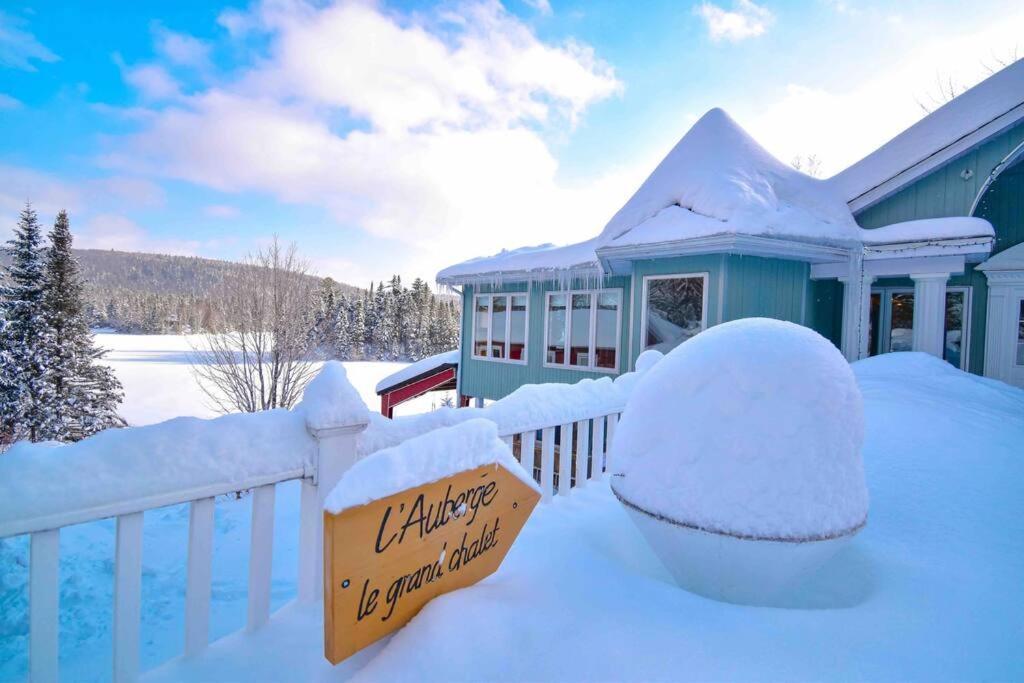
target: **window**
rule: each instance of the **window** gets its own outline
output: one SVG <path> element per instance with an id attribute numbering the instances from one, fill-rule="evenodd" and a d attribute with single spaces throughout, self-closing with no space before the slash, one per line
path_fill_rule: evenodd
<path id="1" fill-rule="evenodd" d="M 656 349 L 666 353 L 683 342 L 701 332 L 706 327 L 706 274 L 650 276 L 644 278 L 644 304 L 642 325 L 643 349 Z"/>
<path id="2" fill-rule="evenodd" d="M 474 306 L 474 320 L 473 357 L 493 360 L 526 363 L 526 353 L 528 316 L 528 294 L 489 294 L 476 296 Z"/>
<path id="3" fill-rule="evenodd" d="M 621 318 L 622 296 L 621 290 L 590 290 L 586 291 L 552 292 L 547 295 L 545 336 L 546 344 L 544 364 L 549 367 L 568 367 L 578 369 L 615 372 L 618 367 L 618 357 L 621 334 Z"/>
<path id="4" fill-rule="evenodd" d="M 957 367 L 964 367 L 963 347 L 964 341 L 964 317 L 967 305 L 966 290 L 956 290 L 950 289 L 946 295 L 943 359 Z"/>
<path id="5" fill-rule="evenodd" d="M 875 288 L 871 295 L 871 310 L 869 336 L 869 351 L 871 355 L 899 351 L 911 351 L 913 347 L 913 335 L 914 294 L 912 288 Z M 970 287 L 948 287 L 946 295 L 943 359 L 962 369 L 967 369 L 970 326 L 971 292 Z"/>
<path id="6" fill-rule="evenodd" d="M 889 350 L 894 352 L 911 351 L 913 346 L 914 293 L 895 293 L 891 295 L 891 321 L 889 341 Z"/>
<path id="7" fill-rule="evenodd" d="M 1024 298 L 1020 302 L 1018 325 L 1016 355 L 1016 365 L 1024 366 Z"/>

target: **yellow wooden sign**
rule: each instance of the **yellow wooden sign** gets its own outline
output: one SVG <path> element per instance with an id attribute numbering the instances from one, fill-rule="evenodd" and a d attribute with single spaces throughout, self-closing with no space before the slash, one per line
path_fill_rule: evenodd
<path id="1" fill-rule="evenodd" d="M 431 598 L 477 582 L 497 569 L 541 495 L 500 465 L 487 465 L 334 514 L 325 512 L 324 528 L 325 596 L 325 657 L 335 664 L 409 622 Z"/>

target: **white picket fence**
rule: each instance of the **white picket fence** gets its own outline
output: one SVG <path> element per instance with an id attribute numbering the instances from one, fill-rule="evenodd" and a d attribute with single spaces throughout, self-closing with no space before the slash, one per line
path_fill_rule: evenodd
<path id="1" fill-rule="evenodd" d="M 113 679 L 118 683 L 137 680 L 139 673 L 141 610 L 143 515 L 146 511 L 177 504 L 190 503 L 186 585 L 184 656 L 196 656 L 208 647 L 210 611 L 215 497 L 243 490 L 252 491 L 251 534 L 246 630 L 257 630 L 270 619 L 271 573 L 274 537 L 274 512 L 276 484 L 301 479 L 298 573 L 298 601 L 310 603 L 322 597 L 322 503 L 327 494 L 357 457 L 357 436 L 366 426 L 365 422 L 309 430 L 317 440 L 317 457 L 310 467 L 247 480 L 213 483 L 145 498 L 130 498 L 99 508 L 65 510 L 53 516 L 0 521 L 0 538 L 30 534 L 29 595 L 29 678 L 35 683 L 58 681 L 59 569 L 59 535 L 62 527 L 116 517 L 113 628 Z M 607 466 L 607 449 L 618 421 L 618 412 L 559 425 L 540 425 L 532 429 L 501 435 L 541 485 L 544 503 L 569 494 L 572 488 L 601 477 Z M 536 434 L 540 433 L 539 458 Z"/>

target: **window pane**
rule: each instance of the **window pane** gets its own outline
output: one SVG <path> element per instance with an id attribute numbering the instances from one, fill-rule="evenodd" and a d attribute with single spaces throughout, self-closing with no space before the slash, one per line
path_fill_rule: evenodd
<path id="1" fill-rule="evenodd" d="M 879 344 L 879 339 L 881 303 L 881 293 L 872 293 L 870 297 L 869 336 L 869 355 L 873 356 L 880 353 Z"/>
<path id="2" fill-rule="evenodd" d="M 565 360 L 565 334 L 567 294 L 551 294 L 548 299 L 547 323 L 548 327 L 548 335 L 546 353 L 546 362 L 552 364 L 563 364 Z"/>
<path id="3" fill-rule="evenodd" d="M 1020 307 L 1018 325 L 1017 349 L 1016 358 L 1016 365 L 1024 365 L 1024 300 L 1021 300 Z"/>
<path id="4" fill-rule="evenodd" d="M 964 310 L 965 293 L 961 291 L 949 291 L 946 295 L 945 326 L 945 334 L 943 358 L 956 367 L 961 367 L 962 355 L 963 320 Z"/>
<path id="5" fill-rule="evenodd" d="M 489 326 L 490 297 L 483 296 L 477 298 L 474 327 L 474 343 L 473 356 L 487 357 L 487 342 Z"/>
<path id="6" fill-rule="evenodd" d="M 598 294 L 596 329 L 595 341 L 596 367 L 613 369 L 617 367 L 616 347 L 618 340 L 617 327 L 620 296 L 619 292 L 610 292 Z"/>
<path id="7" fill-rule="evenodd" d="M 527 299 L 525 295 L 511 297 L 509 353 L 508 358 L 515 360 L 525 360 L 527 311 Z"/>
<path id="8" fill-rule="evenodd" d="M 570 365 L 579 366 L 590 366 L 590 341 L 591 293 L 572 294 L 571 330 L 570 347 Z"/>
<path id="9" fill-rule="evenodd" d="M 494 296 L 492 305 L 493 309 L 492 319 L 491 342 L 491 357 L 496 358 L 505 358 L 505 342 L 507 315 L 507 306 L 508 298 L 505 296 Z"/>
<path id="10" fill-rule="evenodd" d="M 701 277 L 650 279 L 647 284 L 645 348 L 654 348 L 665 353 L 702 330 L 704 282 Z"/>
<path id="11" fill-rule="evenodd" d="M 913 293 L 893 293 L 891 297 L 891 329 L 889 350 L 893 352 L 902 351 L 910 351 L 913 347 L 913 323 L 914 297 Z"/>

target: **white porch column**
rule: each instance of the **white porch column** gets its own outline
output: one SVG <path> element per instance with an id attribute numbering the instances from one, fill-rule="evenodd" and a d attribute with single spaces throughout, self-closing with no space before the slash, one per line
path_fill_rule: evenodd
<path id="1" fill-rule="evenodd" d="M 914 281 L 913 350 L 927 352 L 940 358 L 943 356 L 946 301 L 946 287 L 949 273 L 925 273 L 910 275 Z"/>
<path id="2" fill-rule="evenodd" d="M 838 278 L 844 286 L 841 350 L 844 356 L 851 362 L 868 356 L 871 286 L 876 277 L 863 274 L 860 258 L 855 258 L 851 263 L 850 272 L 848 276 Z"/>

